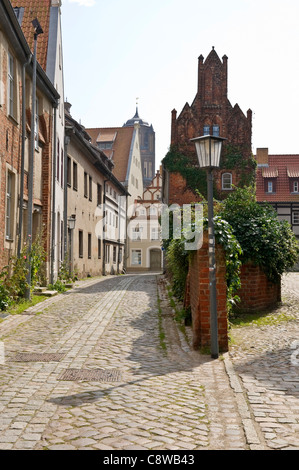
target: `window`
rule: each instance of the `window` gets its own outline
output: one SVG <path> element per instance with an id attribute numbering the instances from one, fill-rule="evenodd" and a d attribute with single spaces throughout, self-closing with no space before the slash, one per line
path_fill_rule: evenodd
<path id="1" fill-rule="evenodd" d="M 299 191 L 299 183 L 298 181 L 294 181 L 293 184 L 293 191 L 294 193 L 298 193 Z"/>
<path id="2" fill-rule="evenodd" d="M 210 127 L 208 126 L 204 126 L 203 131 L 203 135 L 209 135 L 210 133 Z"/>
<path id="3" fill-rule="evenodd" d="M 63 187 L 64 181 L 64 152 L 62 147 L 61 149 L 61 187 Z"/>
<path id="4" fill-rule="evenodd" d="M 98 238 L 98 259 L 102 258 L 101 257 L 101 240 L 102 239 Z"/>
<path id="5" fill-rule="evenodd" d="M 152 227 L 151 230 L 151 239 L 152 241 L 157 240 L 159 240 L 159 228 L 157 227 Z"/>
<path id="6" fill-rule="evenodd" d="M 230 173 L 223 173 L 222 176 L 222 190 L 231 190 L 232 188 L 232 174 Z"/>
<path id="7" fill-rule="evenodd" d="M 91 233 L 88 233 L 88 258 L 91 259 L 92 247 L 92 237 Z"/>
<path id="8" fill-rule="evenodd" d="M 83 231 L 81 230 L 79 230 L 79 258 L 83 258 Z"/>
<path id="9" fill-rule="evenodd" d="M 141 250 L 132 250 L 131 255 L 131 265 L 141 265 Z"/>
<path id="10" fill-rule="evenodd" d="M 273 183 L 272 181 L 268 181 L 267 184 L 267 192 L 269 193 L 273 193 Z"/>
<path id="11" fill-rule="evenodd" d="M 106 245 L 105 248 L 105 255 L 106 263 L 109 263 L 110 261 L 110 245 Z"/>
<path id="12" fill-rule="evenodd" d="M 99 184 L 97 184 L 97 204 L 99 207 L 102 203 L 102 186 Z"/>
<path id="13" fill-rule="evenodd" d="M 219 126 L 217 125 L 213 125 L 213 136 L 218 137 L 219 137 L 220 133 L 219 134 L 220 130 L 219 132 Z"/>
<path id="14" fill-rule="evenodd" d="M 67 157 L 67 185 L 70 186 L 71 186 L 71 158 L 69 157 Z"/>
<path id="15" fill-rule="evenodd" d="M 141 227 L 134 227 L 132 230 L 132 240 L 137 241 L 141 241 L 142 231 L 143 228 Z"/>
<path id="16" fill-rule="evenodd" d="M 114 245 L 113 250 L 113 262 L 115 265 L 116 261 L 117 253 L 117 249 Z"/>
<path id="17" fill-rule="evenodd" d="M 77 191 L 78 187 L 78 180 L 77 163 L 75 162 L 73 162 L 73 189 Z"/>
<path id="18" fill-rule="evenodd" d="M 89 176 L 89 201 L 92 201 L 92 178 L 93 177 Z"/>
<path id="19" fill-rule="evenodd" d="M 88 176 L 86 172 L 84 172 L 84 197 L 86 197 L 87 199 L 88 195 L 88 188 L 87 183 L 88 179 L 87 181 Z"/>
<path id="20" fill-rule="evenodd" d="M 14 59 L 10 53 L 8 55 L 8 114 L 13 117 L 14 117 L 15 106 L 14 101 L 15 103 L 15 66 Z"/>
<path id="21" fill-rule="evenodd" d="M 56 169 L 56 173 L 57 181 L 59 181 L 60 177 L 60 143 L 58 138 L 57 141 L 57 148 L 56 165 L 57 165 Z"/>
<path id="22" fill-rule="evenodd" d="M 6 201 L 6 238 L 7 240 L 11 240 L 13 236 L 13 217 L 14 213 L 13 200 L 14 175 L 14 174 L 10 172 L 8 172 L 7 175 Z"/>
<path id="23" fill-rule="evenodd" d="M 295 225 L 299 225 L 299 211 L 293 211 L 292 216 L 292 223 Z"/>

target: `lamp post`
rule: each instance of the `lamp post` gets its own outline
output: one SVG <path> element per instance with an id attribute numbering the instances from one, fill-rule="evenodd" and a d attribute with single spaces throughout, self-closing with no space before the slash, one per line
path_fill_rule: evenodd
<path id="1" fill-rule="evenodd" d="M 216 285 L 216 272 L 215 249 L 214 221 L 213 200 L 213 169 L 220 167 L 220 160 L 222 145 L 224 138 L 208 135 L 191 139 L 195 144 L 199 165 L 201 168 L 205 168 L 207 171 L 208 206 L 208 223 L 209 245 L 209 279 L 210 301 L 210 326 L 211 348 L 211 357 L 215 359 L 219 357 L 218 332 L 217 298 Z"/>
<path id="2" fill-rule="evenodd" d="M 31 284 L 31 259 L 32 237 L 33 213 L 33 192 L 34 170 L 34 161 L 35 143 L 36 101 L 36 77 L 37 61 L 36 57 L 37 53 L 37 36 L 43 33 L 43 31 L 36 17 L 32 22 L 34 29 L 34 43 L 33 66 L 32 84 L 32 88 L 31 133 L 29 164 L 28 191 L 28 221 L 27 226 L 28 246 L 28 267 L 27 282 L 28 286 L 26 294 L 26 298 L 30 300 L 31 294 L 30 290 Z"/>

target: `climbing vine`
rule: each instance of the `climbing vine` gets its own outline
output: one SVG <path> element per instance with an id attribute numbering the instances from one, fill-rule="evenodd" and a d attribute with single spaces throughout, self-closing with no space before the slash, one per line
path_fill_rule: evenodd
<path id="1" fill-rule="evenodd" d="M 198 192 L 206 196 L 207 190 L 207 178 L 205 170 L 200 169 L 198 166 L 193 165 L 188 156 L 183 154 L 179 151 L 177 147 L 172 146 L 169 151 L 166 155 L 162 162 L 167 170 L 171 172 L 178 172 L 183 176 L 186 181 L 186 186 L 194 192 Z"/>
<path id="2" fill-rule="evenodd" d="M 249 157 L 244 158 L 243 155 L 247 153 L 245 148 L 241 148 L 243 147 L 230 144 L 226 144 L 224 147 L 221 159 L 220 166 L 221 169 L 233 170 L 237 170 L 239 174 L 239 187 L 244 187 L 253 186 L 255 179 L 256 161 L 251 153 Z"/>

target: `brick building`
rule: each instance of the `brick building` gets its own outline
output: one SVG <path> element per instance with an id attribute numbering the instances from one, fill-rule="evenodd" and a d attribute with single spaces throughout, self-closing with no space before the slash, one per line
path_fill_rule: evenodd
<path id="1" fill-rule="evenodd" d="M 278 218 L 282 220 L 286 220 L 290 223 L 297 238 L 299 239 L 299 155 L 294 154 L 290 155 L 273 155 L 268 153 L 268 148 L 258 148 L 256 152 L 257 167 L 256 186 L 256 198 L 259 203 L 267 202 L 271 204 L 278 214 Z"/>
<path id="2" fill-rule="evenodd" d="M 45 249 L 49 253 L 50 245 L 51 206 L 52 148 L 53 122 L 53 115 L 58 103 L 59 95 L 38 62 L 37 67 L 36 112 L 34 119 L 34 129 L 32 129 L 31 111 L 32 107 L 32 55 L 31 50 L 23 35 L 17 14 L 22 12 L 13 9 L 9 0 L 1 0 L 0 5 L 0 135 L 0 260 L 1 267 L 7 264 L 10 256 L 16 254 L 19 247 L 29 236 L 33 239 L 43 228 Z M 33 173 L 33 182 L 32 233 L 28 233 L 27 227 L 28 213 L 28 186 L 29 176 Z M 34 166 L 30 166 L 31 147 L 34 154 L 33 162 Z M 47 259 L 46 268 L 49 275 L 49 259 Z M 32 25 L 31 33 L 33 38 L 34 30 Z"/>
<path id="3" fill-rule="evenodd" d="M 251 145 L 252 131 L 252 112 L 249 108 L 245 116 L 238 104 L 232 106 L 228 98 L 227 90 L 228 80 L 227 55 L 221 60 L 213 48 L 205 61 L 202 55 L 198 58 L 198 86 L 196 95 L 192 104 L 186 103 L 179 116 L 174 108 L 172 112 L 171 129 L 171 143 L 170 150 L 163 161 L 163 202 L 169 204 L 176 203 L 181 204 L 199 201 L 200 197 L 195 193 L 196 189 L 205 195 L 206 187 L 206 175 L 204 171 L 199 169 L 194 144 L 190 139 L 204 135 L 217 135 L 227 139 L 223 149 L 220 169 L 214 171 L 215 191 L 215 196 L 222 200 L 236 186 L 246 185 L 253 180 L 255 172 L 255 163 L 252 157 Z"/>

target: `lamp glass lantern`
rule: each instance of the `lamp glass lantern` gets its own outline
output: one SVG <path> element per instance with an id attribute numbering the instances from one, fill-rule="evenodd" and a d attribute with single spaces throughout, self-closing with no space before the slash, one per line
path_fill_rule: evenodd
<path id="1" fill-rule="evenodd" d="M 75 228 L 76 220 L 77 219 L 73 217 L 69 217 L 68 220 L 68 226 L 70 230 L 74 230 Z"/>
<path id="2" fill-rule="evenodd" d="M 199 165 L 202 168 L 219 168 L 220 164 L 220 159 L 223 141 L 227 139 L 215 136 L 207 135 L 204 136 L 195 138 L 190 140 L 194 142 L 197 154 Z"/>

